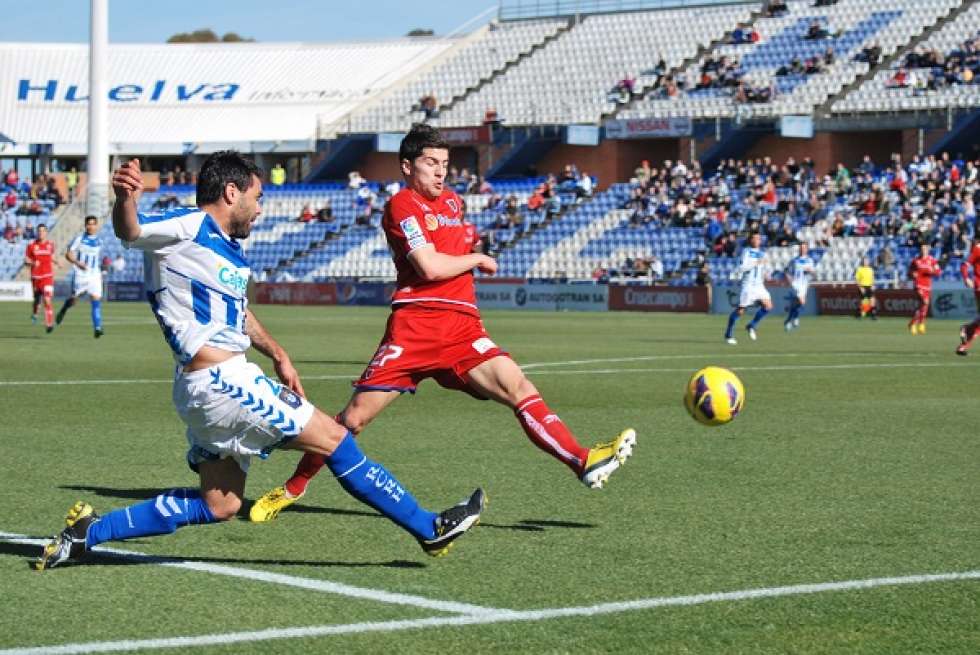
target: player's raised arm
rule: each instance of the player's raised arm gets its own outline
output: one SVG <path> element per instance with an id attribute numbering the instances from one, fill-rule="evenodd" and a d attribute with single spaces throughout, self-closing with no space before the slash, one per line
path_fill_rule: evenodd
<path id="1" fill-rule="evenodd" d="M 123 241 L 131 242 L 140 236 L 141 229 L 139 223 L 137 208 L 137 203 L 143 190 L 143 185 L 139 159 L 134 158 L 117 169 L 114 173 L 112 179 L 112 185 L 116 197 L 112 213 L 113 226 L 116 236 Z"/>
<path id="2" fill-rule="evenodd" d="M 303 396 L 305 395 L 298 373 L 292 364 L 291 360 L 286 352 L 278 342 L 273 338 L 250 310 L 246 310 L 246 333 L 250 338 L 252 346 L 272 360 L 277 375 L 282 383 L 290 389 Z"/>

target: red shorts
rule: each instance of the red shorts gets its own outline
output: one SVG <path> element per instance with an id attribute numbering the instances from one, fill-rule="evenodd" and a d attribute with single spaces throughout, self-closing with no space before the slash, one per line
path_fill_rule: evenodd
<path id="1" fill-rule="evenodd" d="M 931 287 L 920 287 L 916 286 L 915 290 L 921 302 L 922 303 L 928 305 L 930 301 L 931 293 Z"/>
<path id="2" fill-rule="evenodd" d="M 490 339 L 479 317 L 452 310 L 438 310 L 423 308 L 401 307 L 392 311 L 388 321 L 385 334 L 374 357 L 360 377 L 352 385 L 359 390 L 391 390 L 414 393 L 419 382 L 427 378 L 432 378 L 445 388 L 465 391 L 478 398 L 483 398 L 468 386 L 467 371 L 497 356 L 510 356 Z"/>
<path id="3" fill-rule="evenodd" d="M 43 278 L 33 278 L 32 281 L 33 292 L 36 294 L 41 294 L 47 296 L 53 295 L 54 281 L 53 277 L 47 277 Z"/>

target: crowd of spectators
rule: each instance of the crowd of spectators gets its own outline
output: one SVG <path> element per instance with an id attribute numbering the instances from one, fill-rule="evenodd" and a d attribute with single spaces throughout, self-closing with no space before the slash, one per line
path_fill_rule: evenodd
<path id="1" fill-rule="evenodd" d="M 39 220 L 48 215 L 51 210 L 64 203 L 65 199 L 58 187 L 56 178 L 52 175 L 42 174 L 35 177 L 33 181 L 21 177 L 15 168 L 5 171 L 0 171 L 0 225 L 3 231 L 3 239 L 11 243 L 35 238 L 34 230 Z"/>
<path id="2" fill-rule="evenodd" d="M 936 49 L 917 48 L 906 55 L 902 65 L 886 82 L 886 87 L 911 89 L 916 95 L 953 86 L 975 84 L 980 73 L 980 33 L 957 45 L 953 50 L 945 54 Z"/>
<path id="3" fill-rule="evenodd" d="M 905 162 L 896 154 L 887 162 L 875 163 L 869 155 L 851 169 L 842 163 L 821 175 L 809 158 L 798 163 L 793 157 L 778 165 L 768 158 L 723 161 L 715 171 L 705 174 L 696 163 L 666 161 L 658 168 L 645 161 L 634 171 L 630 195 L 623 207 L 630 211 L 629 226 L 702 228 L 706 251 L 717 257 L 735 257 L 740 239 L 750 232 L 761 231 L 769 245 L 784 246 L 799 243 L 798 229 L 808 226 L 817 246 L 827 246 L 832 238 L 852 236 L 890 237 L 904 247 L 915 248 L 924 243 L 940 251 L 942 264 L 965 253 L 976 228 L 976 205 L 980 200 L 980 162 L 945 155 L 917 157 Z M 894 266 L 894 253 L 883 254 L 885 266 Z"/>

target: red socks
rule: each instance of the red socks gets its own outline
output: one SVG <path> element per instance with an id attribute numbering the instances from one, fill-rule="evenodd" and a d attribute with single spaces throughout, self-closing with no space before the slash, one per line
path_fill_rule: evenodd
<path id="1" fill-rule="evenodd" d="M 539 395 L 533 395 L 518 403 L 515 413 L 523 429 L 532 442 L 541 449 L 567 465 L 577 474 L 581 472 L 588 457 L 589 449 L 581 446 L 557 415 L 552 412 Z"/>
<path id="2" fill-rule="evenodd" d="M 304 493 L 310 481 L 319 471 L 324 466 L 325 460 L 323 456 L 305 452 L 293 474 L 286 482 L 284 486 L 287 492 L 294 497 L 298 497 Z"/>
<path id="3" fill-rule="evenodd" d="M 45 305 L 44 310 L 45 326 L 50 327 L 54 326 L 54 314 L 52 305 Z"/>

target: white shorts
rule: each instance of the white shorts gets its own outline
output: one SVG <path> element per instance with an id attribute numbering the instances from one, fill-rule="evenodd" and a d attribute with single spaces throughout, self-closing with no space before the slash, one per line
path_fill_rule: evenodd
<path id="1" fill-rule="evenodd" d="M 73 275 L 72 286 L 72 297 L 78 297 L 87 293 L 92 299 L 100 299 L 102 296 L 102 277 L 100 273 L 94 274 L 80 274 L 76 271 Z"/>
<path id="2" fill-rule="evenodd" d="M 758 302 L 766 301 L 771 303 L 771 298 L 769 292 L 764 286 L 754 285 L 750 286 L 743 286 L 741 289 L 738 307 L 749 307 Z"/>
<path id="3" fill-rule="evenodd" d="M 210 461 L 232 457 L 246 473 L 252 456 L 267 457 L 271 450 L 297 437 L 313 415 L 313 405 L 278 382 L 266 376 L 258 366 L 247 361 L 244 355 L 238 355 L 214 367 L 187 373 L 178 370 L 173 389 L 173 401 L 179 415 L 187 426 L 186 436 L 189 444 L 187 460 L 193 470 L 203 461 Z"/>
<path id="4" fill-rule="evenodd" d="M 808 284 L 795 284 L 795 282 L 792 286 L 795 295 L 799 298 L 801 302 L 805 302 L 808 289 Z"/>

